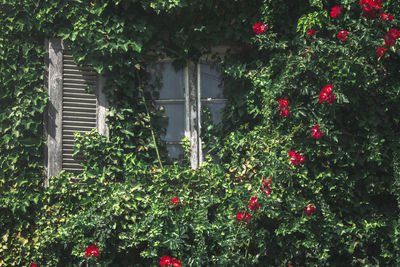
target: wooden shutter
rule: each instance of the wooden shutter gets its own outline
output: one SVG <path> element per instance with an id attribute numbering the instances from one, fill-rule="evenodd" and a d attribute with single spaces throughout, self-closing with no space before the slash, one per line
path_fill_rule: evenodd
<path id="1" fill-rule="evenodd" d="M 63 50 L 63 80 L 62 115 L 62 169 L 68 171 L 79 171 L 83 168 L 79 165 L 82 161 L 82 157 L 77 156 L 73 157 L 74 132 L 78 132 L 83 133 L 88 132 L 97 127 L 97 119 L 98 101 L 95 93 L 98 91 L 98 76 L 95 71 L 88 67 L 79 67 L 74 63 L 71 52 L 68 50 Z"/>

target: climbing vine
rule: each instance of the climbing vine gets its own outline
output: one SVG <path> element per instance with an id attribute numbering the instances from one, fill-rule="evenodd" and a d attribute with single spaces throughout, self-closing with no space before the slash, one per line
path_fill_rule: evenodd
<path id="1" fill-rule="evenodd" d="M 84 263 L 96 266 L 258 266 L 267 263 L 273 266 L 300 266 L 329 265 L 344 266 L 395 265 L 399 263 L 399 209 L 398 164 L 400 108 L 398 104 L 400 63 L 398 49 L 400 7 L 393 1 L 352 0 L 340 1 L 254 1 L 249 6 L 248 1 L 172 0 L 73 1 L 3 1 L 0 5 L 0 127 L 2 135 L 0 142 L 0 230 L 0 266 L 65 266 Z M 84 171 L 78 175 L 62 172 L 59 177 L 51 177 L 49 189 L 42 188 L 44 143 L 42 122 L 48 98 L 45 87 L 45 57 L 44 38 L 61 37 L 71 50 L 76 63 L 91 66 L 105 77 L 110 109 L 107 117 L 111 137 L 100 136 L 96 131 L 76 135 L 75 150 L 85 156 Z M 147 78 L 146 65 L 166 57 L 174 58 L 174 66 L 182 67 L 187 60 L 195 61 L 219 44 L 232 48 L 219 60 L 223 67 L 225 96 L 229 99 L 221 125 L 203 125 L 205 145 L 210 153 L 203 167 L 191 171 L 188 161 L 172 162 L 167 156 L 161 137 L 164 112 L 151 102 L 158 96 L 156 90 L 145 90 Z"/>

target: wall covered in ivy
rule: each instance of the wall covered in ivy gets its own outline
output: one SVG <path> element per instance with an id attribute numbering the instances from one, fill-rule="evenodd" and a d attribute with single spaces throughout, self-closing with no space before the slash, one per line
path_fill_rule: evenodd
<path id="1" fill-rule="evenodd" d="M 400 9 L 395 0 L 291 1 L 192 0 L 45 1 L 1 1 L 0 9 L 0 266 L 74 266 L 85 263 L 95 266 L 154 266 L 174 261 L 175 266 L 371 266 L 396 266 L 400 257 L 399 179 L 400 85 L 399 23 Z M 45 87 L 45 38 L 60 37 L 71 49 L 76 63 L 91 66 L 106 78 L 105 92 L 110 103 L 108 118 L 110 137 L 106 138 L 93 131 L 89 134 L 77 135 L 75 149 L 84 155 L 84 171 L 78 176 L 63 172 L 50 180 L 50 188 L 43 189 L 45 139 L 43 135 L 43 117 L 48 99 Z M 165 144 L 161 141 L 163 114 L 154 104 L 155 92 L 145 90 L 148 76 L 146 65 L 166 57 L 173 58 L 176 68 L 182 67 L 187 60 L 196 61 L 216 46 L 232 47 L 224 57 L 217 59 L 223 68 L 224 90 L 228 100 L 221 125 L 203 124 L 205 145 L 212 156 L 201 168 L 192 171 L 188 160 L 173 163 L 166 155 Z"/>

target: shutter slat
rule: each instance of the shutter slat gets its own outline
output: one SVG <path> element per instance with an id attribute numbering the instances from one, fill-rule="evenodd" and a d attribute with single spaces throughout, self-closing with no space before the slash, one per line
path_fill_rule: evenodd
<path id="1" fill-rule="evenodd" d="M 97 73 L 91 68 L 78 66 L 74 63 L 72 55 L 69 50 L 63 50 L 63 98 L 62 131 L 62 163 L 64 171 L 77 172 L 84 170 L 80 165 L 83 160 L 81 155 L 72 156 L 74 149 L 74 132 L 84 133 L 89 132 L 97 126 L 97 99 L 95 94 L 88 93 L 87 89 L 91 88 L 95 93 L 97 85 Z"/>
<path id="2" fill-rule="evenodd" d="M 67 100 L 72 98 L 76 98 L 81 99 L 81 98 L 90 99 L 95 101 L 96 100 L 96 96 L 92 94 L 86 93 L 87 92 L 83 93 L 72 92 L 74 93 L 68 92 L 64 92 L 64 94 L 63 99 Z"/>

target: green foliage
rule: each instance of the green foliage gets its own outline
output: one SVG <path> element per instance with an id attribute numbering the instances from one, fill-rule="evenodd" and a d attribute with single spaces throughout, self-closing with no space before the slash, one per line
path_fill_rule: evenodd
<path id="1" fill-rule="evenodd" d="M 92 266 L 156 266 L 162 255 L 169 255 L 183 262 L 183 266 L 283 266 L 397 266 L 400 256 L 400 229 L 399 126 L 400 108 L 397 102 L 400 85 L 398 44 L 388 48 L 385 55 L 378 59 L 375 53 L 389 29 L 398 27 L 396 18 L 392 23 L 365 19 L 357 1 L 343 1 L 343 13 L 335 19 L 328 17 L 332 1 L 256 1 L 249 5 L 247 1 L 112 1 L 7 1 L 0 4 L 0 128 L 2 135 L 0 142 L 0 266 L 24 266 L 34 262 L 44 266 L 75 266 L 85 264 L 84 248 L 96 243 L 100 250 L 100 257 L 87 259 Z M 83 173 L 61 173 L 59 177 L 52 177 L 47 191 L 42 188 L 44 147 L 42 119 L 48 97 L 43 86 L 44 52 L 43 39 L 50 36 L 62 37 L 72 50 L 76 62 L 90 65 L 107 78 L 106 91 L 111 107 L 108 117 L 110 139 L 95 132 L 76 135 L 75 154 L 85 157 Z M 229 99 L 222 124 L 212 125 L 209 111 L 203 114 L 203 139 L 210 156 L 202 167 L 194 171 L 189 168 L 188 160 L 169 162 L 162 138 L 163 113 L 152 101 L 157 94 L 147 88 L 146 63 L 168 56 L 173 57 L 178 65 L 187 60 L 196 60 L 213 46 L 223 44 L 241 48 L 222 60 L 226 95 Z M 327 83 L 332 84 L 337 103 L 318 103 L 318 94 Z M 285 97 L 290 100 L 290 114 L 286 118 L 279 115 L 278 100 Z M 287 154 L 294 150 L 306 156 L 305 164 L 293 166 Z M 254 22 L 263 22 L 269 25 L 265 33 L 254 36 L 250 29 Z M 396 17 L 400 15 L 400 9 L 395 1 L 386 1 L 383 8 Z M 249 225 L 234 220 L 239 211 L 248 211 L 252 217 Z M 326 134 L 318 140 L 311 138 L 311 128 L 318 123 Z M 271 195 L 262 194 L 262 176 L 271 177 Z M 250 212 L 247 207 L 252 196 L 257 196 L 260 209 Z M 316 205 L 316 212 L 307 217 L 303 209 L 310 204 Z M 339 40 L 336 36 L 342 30 L 350 31 L 347 41 Z M 313 38 L 304 33 L 309 27 L 318 30 Z M 175 197 L 180 198 L 180 206 L 173 206 L 170 200 Z M 156 148 L 160 150 L 163 167 L 159 165 Z"/>

